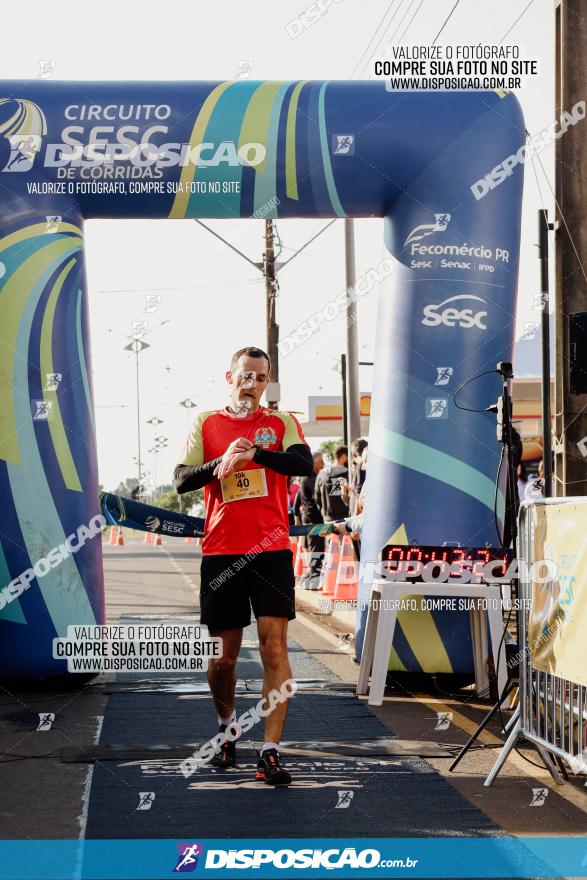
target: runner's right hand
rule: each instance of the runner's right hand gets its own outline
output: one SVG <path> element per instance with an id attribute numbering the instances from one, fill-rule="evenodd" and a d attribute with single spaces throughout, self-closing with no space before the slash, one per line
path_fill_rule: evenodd
<path id="1" fill-rule="evenodd" d="M 226 458 L 233 455 L 247 452 L 254 445 L 251 440 L 241 437 L 232 442 L 227 448 L 223 457 Z"/>

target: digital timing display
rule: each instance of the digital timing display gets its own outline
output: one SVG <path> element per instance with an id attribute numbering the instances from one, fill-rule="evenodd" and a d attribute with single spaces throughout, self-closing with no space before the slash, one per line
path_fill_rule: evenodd
<path id="1" fill-rule="evenodd" d="M 444 546 L 399 545 L 389 544 L 384 547 L 381 555 L 382 565 L 382 575 L 397 580 L 408 580 L 416 582 L 439 582 L 482 583 L 504 577 L 513 556 L 513 551 L 508 548 L 468 548 Z"/>

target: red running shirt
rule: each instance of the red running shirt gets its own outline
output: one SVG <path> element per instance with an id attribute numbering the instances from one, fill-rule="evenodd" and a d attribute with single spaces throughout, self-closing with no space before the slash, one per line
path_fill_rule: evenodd
<path id="1" fill-rule="evenodd" d="M 290 548 L 288 508 L 287 477 L 253 461 L 245 463 L 242 470 L 221 482 L 216 477 L 204 488 L 206 509 L 205 532 L 202 547 L 203 555 L 256 553 Z M 300 424 L 292 414 L 260 407 L 254 415 L 243 419 L 234 416 L 226 409 L 202 413 L 197 419 L 184 447 L 181 463 L 197 467 L 222 456 L 231 442 L 243 436 L 265 450 L 286 451 L 290 446 L 306 442 Z"/>

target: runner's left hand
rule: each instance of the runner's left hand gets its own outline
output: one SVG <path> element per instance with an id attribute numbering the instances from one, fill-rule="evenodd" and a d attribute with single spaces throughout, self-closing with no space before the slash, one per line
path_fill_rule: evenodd
<path id="1" fill-rule="evenodd" d="M 252 460 L 257 448 L 253 447 L 245 452 L 225 454 L 221 462 L 215 467 L 214 474 L 219 480 L 229 476 L 242 468 L 242 466 Z"/>

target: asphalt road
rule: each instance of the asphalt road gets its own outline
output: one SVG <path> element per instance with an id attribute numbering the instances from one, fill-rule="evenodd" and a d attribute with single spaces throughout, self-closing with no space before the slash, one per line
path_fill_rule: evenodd
<path id="1" fill-rule="evenodd" d="M 105 675 L 84 684 L 60 682 L 53 691 L 37 683 L 26 688 L 9 681 L 0 682 L 0 824 L 3 839 L 75 838 L 85 835 L 95 767 L 87 763 L 63 763 L 60 756 L 63 748 L 88 748 L 98 741 L 112 690 L 133 686 L 133 676 Z M 573 778 L 563 786 L 555 785 L 545 770 L 528 762 L 539 760 L 528 748 L 512 756 L 493 787 L 486 789 L 482 783 L 494 759 L 498 729 L 495 724 L 483 737 L 487 749 L 475 751 L 465 758 L 456 774 L 448 774 L 449 758 L 429 757 L 426 763 L 507 835 L 587 835 L 587 792 L 582 778 Z M 161 547 L 146 546 L 138 539 L 131 539 L 122 547 L 104 546 L 108 622 L 165 619 L 197 620 L 199 548 L 176 539 L 167 539 Z M 470 698 L 465 704 L 448 696 L 405 692 L 398 686 L 373 713 L 394 734 L 403 739 L 462 744 L 486 711 L 487 706 Z M 311 679 L 319 668 L 323 678 L 335 685 L 356 683 L 357 669 L 337 632 L 324 616 L 301 611 L 289 630 L 296 647 L 296 675 Z M 38 730 L 39 712 L 54 712 L 55 718 L 50 730 Z M 429 822 L 444 818 L 444 803 L 430 804 Z M 255 663 L 255 627 L 246 635 L 250 663 Z M 439 712 L 452 712 L 449 729 L 437 731 Z M 149 720 L 136 716 L 137 742 L 145 741 L 141 728 Z M 345 731 L 343 738 L 352 739 L 352 731 Z M 321 835 L 328 834 L 328 827 L 321 827 Z M 201 675 L 202 693 L 205 700 L 204 680 Z"/>

